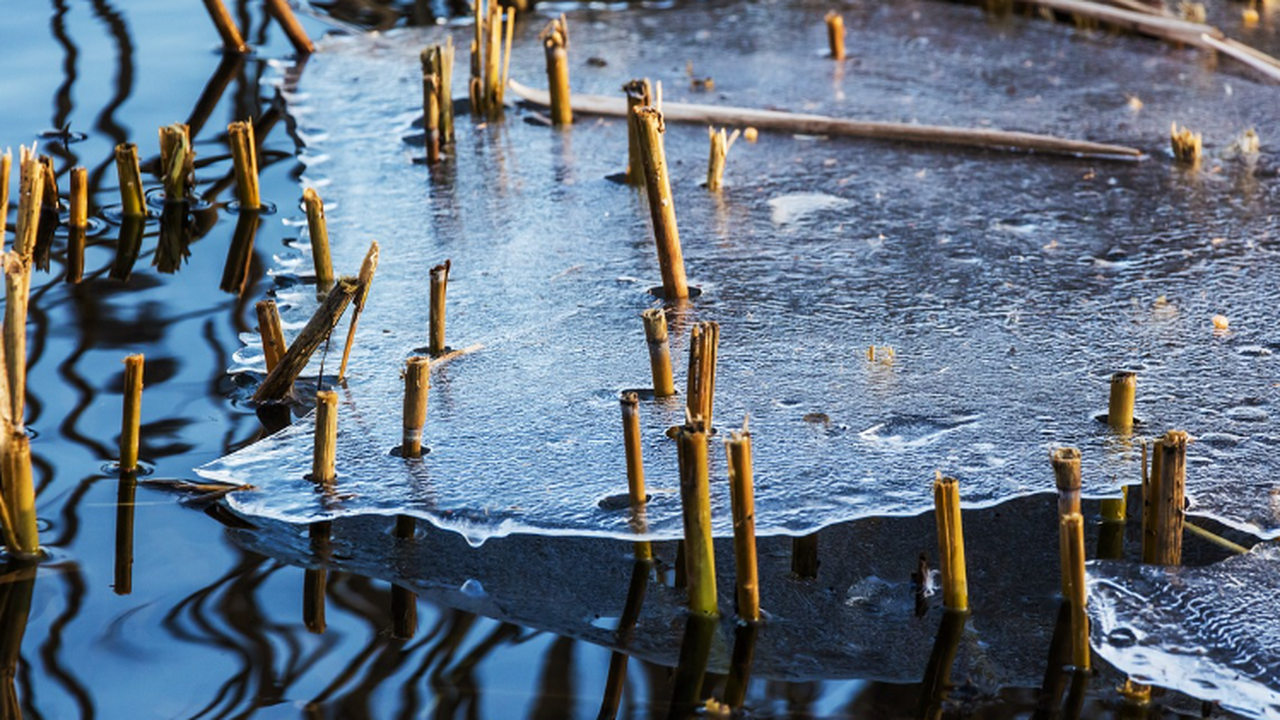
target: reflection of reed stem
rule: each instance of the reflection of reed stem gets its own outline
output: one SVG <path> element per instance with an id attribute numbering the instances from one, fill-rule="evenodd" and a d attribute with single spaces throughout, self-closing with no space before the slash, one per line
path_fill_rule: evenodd
<path id="1" fill-rule="evenodd" d="M 740 621 L 755 622 L 760 619 L 759 584 L 756 549 L 751 436 L 744 421 L 743 429 L 732 433 L 726 445 L 728 460 L 734 535 L 737 611 Z"/>
<path id="2" fill-rule="evenodd" d="M 401 453 L 404 458 L 419 458 L 422 453 L 422 437 L 428 409 L 429 379 L 430 361 L 427 357 L 415 356 L 408 359 L 404 377 L 405 381 Z"/>
<path id="3" fill-rule="evenodd" d="M 942 717 L 942 708 L 947 696 L 951 672 L 968 617 L 968 611 L 958 611 L 949 608 L 943 615 L 926 668 L 919 700 L 919 705 L 916 717 L 921 719 L 934 720 Z"/>
<path id="4" fill-rule="evenodd" d="M 337 401 L 337 394 L 333 391 L 321 391 L 316 394 L 315 428 L 311 480 L 323 484 L 332 483 L 336 478 Z"/>
<path id="5" fill-rule="evenodd" d="M 734 628 L 734 642 L 728 675 L 726 679 L 723 694 L 723 702 L 731 708 L 739 708 L 744 704 L 746 695 L 748 689 L 756 642 L 760 627 L 759 623 L 743 623 Z"/>
<path id="6" fill-rule="evenodd" d="M 939 558 L 944 604 L 949 610 L 968 611 L 967 577 L 958 481 L 954 478 L 941 476 L 938 472 L 934 484 L 935 509 L 939 543 Z"/>
<path id="7" fill-rule="evenodd" d="M 115 547 L 113 591 L 117 595 L 122 596 L 131 594 L 132 586 L 132 568 L 134 557 L 134 534 L 136 479 L 134 473 L 123 473 L 118 480 L 115 537 Z"/>
<path id="8" fill-rule="evenodd" d="M 662 113 L 652 107 L 635 108 L 631 119 L 635 122 L 643 166 L 643 172 L 663 283 L 663 298 L 669 302 L 685 298 L 689 295 L 663 143 L 664 123 Z"/>
<path id="9" fill-rule="evenodd" d="M 1145 564 L 1176 565 L 1181 563 L 1185 500 L 1185 483 L 1187 432 L 1172 430 L 1153 443 L 1151 474 L 1143 488 L 1143 536 L 1142 559 Z"/>
<path id="10" fill-rule="evenodd" d="M 120 442 L 120 471 L 125 474 L 137 470 L 139 452 L 140 434 L 141 403 L 143 384 L 144 356 L 140 353 L 124 358 L 125 371 L 124 376 L 122 423 Z"/>
<path id="11" fill-rule="evenodd" d="M 792 537 L 792 552 L 791 573 L 799 579 L 813 579 L 817 577 L 820 563 L 818 558 L 819 534 L 815 532 L 807 535 Z"/>

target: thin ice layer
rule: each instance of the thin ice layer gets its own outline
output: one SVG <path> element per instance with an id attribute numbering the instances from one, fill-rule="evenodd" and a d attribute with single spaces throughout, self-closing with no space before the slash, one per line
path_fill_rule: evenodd
<path id="1" fill-rule="evenodd" d="M 1280 574 L 1280 548 L 1260 544 L 1247 554 L 1204 568 L 1175 568 L 1106 562 L 1089 567 L 1089 609 L 1092 620 L 1092 645 L 1108 661 L 1140 682 L 1176 689 L 1202 699 L 1220 702 L 1224 708 L 1250 717 L 1280 719 L 1280 632 L 1274 612 Z"/>
<path id="2" fill-rule="evenodd" d="M 1196 55 L 1141 38 L 1082 35 L 1057 24 L 1025 21 L 994 27 L 974 8 L 905 3 L 861 8 L 848 19 L 857 61 L 837 68 L 815 51 L 824 41 L 820 12 L 768 5 L 584 13 L 574 17 L 573 85 L 586 92 L 611 93 L 633 75 L 663 79 L 667 99 L 792 108 L 851 117 L 1004 127 L 1137 145 L 1153 155 L 1139 164 L 1089 161 L 772 134 L 730 152 L 724 194 L 705 192 L 706 129 L 671 124 L 665 139 L 687 268 L 703 295 L 669 318 L 679 386 L 692 322 L 722 323 L 715 414 L 721 437 L 749 414 L 754 435 L 758 532 L 797 534 L 849 518 L 920 513 L 930 507 L 934 469 L 960 476 L 965 505 L 986 505 L 1051 487 L 1049 449 L 1072 444 L 1084 451 L 1086 494 L 1106 495 L 1139 478 L 1137 446 L 1097 423 L 1114 369 L 1137 370 L 1142 435 L 1180 427 L 1200 439 L 1190 447 L 1191 510 L 1267 536 L 1280 533 L 1266 458 L 1277 444 L 1273 290 L 1280 279 L 1269 185 L 1275 158 L 1227 159 L 1232 135 L 1271 116 L 1274 89 L 1198 65 Z M 365 513 L 417 515 L 479 540 L 516 531 L 630 537 L 628 514 L 600 509 L 600 499 L 626 491 L 618 393 L 650 384 L 639 312 L 658 303 L 645 291 L 660 282 L 644 194 L 606 179 L 625 165 L 625 126 L 618 120 L 581 117 L 571 131 L 555 131 L 514 107 L 504 123 L 480 123 L 462 112 L 452 157 L 432 174 L 421 163 L 418 50 L 443 36 L 406 32 L 333 39 L 309 63 L 298 94 L 286 98 L 308 146 L 304 179 L 326 198 L 336 267 L 353 273 L 371 239 L 382 244 L 382 258 L 341 397 L 337 489 L 326 495 L 309 483 L 311 432 L 308 420 L 201 469 L 208 478 L 252 482 L 260 490 L 231 497 L 240 512 L 298 522 Z M 424 460 L 407 462 L 390 454 L 400 438 L 401 364 L 426 342 L 428 268 L 451 258 L 448 337 L 453 347 L 483 346 L 434 370 Z M 675 449 L 663 431 L 684 419 L 680 400 L 641 405 L 652 536 L 680 535 Z M 1168 124 L 1175 119 L 1205 132 L 1207 159 L 1198 172 L 1175 166 L 1166 154 Z M 529 83 L 543 74 L 532 23 L 520 29 L 511 74 Z M 711 455 L 715 532 L 730 532 L 723 456 L 718 444 Z M 280 291 L 286 322 L 301 325 L 314 305 L 309 287 Z M 684 58 L 717 81 L 715 94 L 689 90 Z M 1229 317 L 1231 330 L 1214 332 L 1213 315 Z M 462 59 L 454 90 L 465 88 Z"/>

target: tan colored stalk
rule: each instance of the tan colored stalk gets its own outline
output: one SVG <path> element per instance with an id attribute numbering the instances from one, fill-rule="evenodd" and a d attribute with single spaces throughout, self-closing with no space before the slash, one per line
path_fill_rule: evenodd
<path id="1" fill-rule="evenodd" d="M 144 191 L 141 178 L 137 147 L 131 143 L 123 143 L 116 146 L 115 153 L 115 159 L 120 188 L 122 207 L 122 214 L 126 216 L 145 216 L 145 204 Z"/>
<path id="2" fill-rule="evenodd" d="M 735 130 L 732 136 L 728 136 L 724 127 L 717 131 L 708 126 L 708 131 L 710 139 L 710 150 L 706 185 L 708 190 L 712 192 L 718 192 L 722 190 L 725 164 L 727 153 L 740 134 L 739 130 Z"/>
<path id="3" fill-rule="evenodd" d="M 499 108 L 505 105 L 505 91 L 508 81 L 516 11 L 516 7 L 509 7 L 506 12 L 505 33 L 505 44 L 503 56 L 501 74 L 498 80 L 497 89 L 497 99 Z"/>
<path id="4" fill-rule="evenodd" d="M 1245 554 L 1249 552 L 1249 548 L 1240 545 L 1229 540 L 1187 520 L 1184 520 L 1184 530 L 1206 541 L 1230 552 L 1238 554 Z"/>
<path id="5" fill-rule="evenodd" d="M 39 226 L 46 188 L 44 168 L 27 148 L 23 147 L 20 162 L 20 179 L 17 222 L 13 248 L 27 265 L 31 264 L 39 233 Z"/>
<path id="6" fill-rule="evenodd" d="M 1194 133 L 1185 127 L 1179 129 L 1176 123 L 1171 123 L 1170 139 L 1172 151 L 1177 160 L 1189 165 L 1197 165 L 1200 160 L 1202 149 L 1202 137 L 1200 133 Z"/>
<path id="7" fill-rule="evenodd" d="M 422 78 L 424 106 L 424 124 L 425 142 L 427 150 L 427 160 L 430 165 L 437 165 L 440 160 L 440 145 L 441 141 L 440 124 L 440 109 L 439 82 L 437 76 L 424 74 Z"/>
<path id="8" fill-rule="evenodd" d="M 691 333 L 687 382 L 687 405 L 690 416 L 704 423 L 704 429 L 710 433 L 712 426 L 712 419 L 716 370 L 719 339 L 719 324 L 714 322 L 703 322 L 695 325 Z"/>
<path id="9" fill-rule="evenodd" d="M 120 457 L 119 468 L 122 473 L 136 472 L 139 455 L 141 406 L 143 385 L 144 357 L 141 353 L 125 357 L 122 422 L 120 441 Z"/>
<path id="10" fill-rule="evenodd" d="M 1127 431 L 1132 428 L 1134 420 L 1134 412 L 1136 393 L 1136 374 L 1132 372 L 1117 372 L 1112 375 L 1110 382 L 1110 391 L 1107 422 L 1111 428 L 1118 431 Z"/>
<path id="11" fill-rule="evenodd" d="M 253 396 L 253 401 L 259 403 L 281 401 L 290 393 L 293 383 L 305 368 L 312 354 L 324 343 L 340 320 L 343 313 L 360 286 L 355 278 L 345 277 L 340 279 L 288 349 L 274 370 L 269 373 Z"/>
<path id="12" fill-rule="evenodd" d="M 643 509 L 648 499 L 645 483 L 642 454 L 642 445 L 638 395 L 632 391 L 624 394 L 620 400 L 629 497 L 633 515 L 633 524 L 638 532 L 644 532 Z M 652 560 L 653 556 L 651 544 L 646 541 L 637 541 L 633 543 L 635 560 L 646 562 Z"/>
<path id="13" fill-rule="evenodd" d="M 408 359 L 404 377 L 405 381 L 401 453 L 404 458 L 419 458 L 422 453 L 422 438 L 428 407 L 430 359 L 422 356 L 415 356 Z"/>
<path id="14" fill-rule="evenodd" d="M 70 196 L 69 223 L 70 227 L 83 229 L 87 226 L 88 212 L 88 198 L 87 169 L 83 167 L 76 167 L 71 170 L 70 177 Z"/>
<path id="15" fill-rule="evenodd" d="M 29 438 L 23 430 L 13 429 L 8 432 L 3 468 L 4 487 L 7 509 L 12 514 L 13 526 L 13 536 L 16 546 L 11 549 L 11 554 L 24 559 L 32 559 L 39 555 L 39 542 Z"/>
<path id="16" fill-rule="evenodd" d="M 718 616 L 714 550 L 712 540 L 708 472 L 708 443 L 704 426 L 698 418 L 691 418 L 689 422 L 675 430 L 679 456 L 681 500 L 684 530 L 685 565 L 690 609 L 693 613 L 713 617 Z"/>
<path id="17" fill-rule="evenodd" d="M 622 87 L 626 97 L 626 117 L 628 132 L 628 163 L 625 177 L 628 184 L 637 185 L 644 185 L 643 166 L 639 144 L 638 131 L 635 122 L 634 110 L 639 107 L 652 105 L 652 90 L 648 78 L 632 80 Z"/>
<path id="18" fill-rule="evenodd" d="M 551 113 L 553 125 L 566 126 L 572 124 L 572 110 L 570 106 L 570 93 L 567 49 L 568 45 L 568 35 L 566 17 L 562 15 L 549 23 L 539 36 L 544 48 L 547 75 L 551 98 Z"/>
<path id="19" fill-rule="evenodd" d="M 675 391 L 665 312 L 660 308 L 651 308 L 641 313 L 649 353 L 651 372 L 655 398 L 662 398 L 674 395 Z"/>
<path id="20" fill-rule="evenodd" d="M 247 53 L 249 49 L 230 14 L 220 0 L 204 0 L 205 5 L 218 32 L 222 39 L 224 49 L 230 52 L 239 53 Z"/>
<path id="21" fill-rule="evenodd" d="M 429 354 L 434 357 L 441 355 L 446 351 L 445 339 L 446 319 L 446 297 L 449 272 L 451 267 L 451 261 L 447 260 L 442 264 L 432 267 L 429 273 L 430 285 L 429 343 L 428 348 Z"/>
<path id="22" fill-rule="evenodd" d="M 4 255 L 6 301 L 4 315 L 3 338 L 6 384 L 8 391 L 9 406 L 7 410 L 12 431 L 23 431 L 24 425 L 26 366 L 26 329 L 31 269 L 15 251 Z"/>
<path id="23" fill-rule="evenodd" d="M 487 9 L 487 45 L 484 58 L 484 92 L 486 113 L 491 120 L 501 117 L 502 107 L 498 100 L 499 96 L 498 82 L 500 75 L 502 38 L 503 34 L 502 23 L 503 12 L 497 0 L 488 0 Z"/>
<path id="24" fill-rule="evenodd" d="M 697 123 L 703 125 L 742 126 L 800 134 L 844 136 L 909 142 L 1030 151 L 1100 159 L 1135 160 L 1144 154 L 1135 148 L 1021 132 L 986 129 L 975 129 L 908 123 L 857 121 L 802 113 L 682 103 L 667 103 L 661 112 L 665 121 Z M 575 113 L 623 117 L 629 112 L 624 98 L 579 94 L 572 95 L 571 106 Z M 549 92 L 533 89 L 511 80 L 508 85 L 519 97 L 536 105 L 549 106 Z"/>
<path id="25" fill-rule="evenodd" d="M 315 482 L 323 484 L 332 483 L 336 478 L 337 405 L 337 393 L 333 391 L 321 391 L 316 393 L 316 405 L 312 471 L 310 479 Z"/>
<path id="26" fill-rule="evenodd" d="M 1083 518 L 1077 511 L 1060 518 L 1060 540 L 1064 562 L 1063 573 L 1064 580 L 1068 583 L 1064 593 L 1071 609 L 1072 663 L 1078 671 L 1088 671 L 1090 664 L 1089 627 L 1086 607 L 1087 597 Z"/>
<path id="27" fill-rule="evenodd" d="M 435 87 L 438 111 L 438 120 L 441 142 L 449 143 L 454 141 L 453 116 L 453 108 L 451 86 L 454 58 L 454 48 L 452 36 L 448 36 L 444 45 L 432 45 L 421 52 L 420 57 L 424 76 L 430 75 L 436 78 Z M 424 111 L 426 104 L 424 96 Z"/>
<path id="28" fill-rule="evenodd" d="M 846 56 L 845 51 L 845 29 L 843 16 L 832 9 L 824 16 L 828 36 L 830 57 L 835 60 L 844 60 Z"/>
<path id="29" fill-rule="evenodd" d="M 184 200 L 193 185 L 194 158 L 195 154 L 191 146 L 189 125 L 176 123 L 159 129 L 160 143 L 161 168 L 166 202 Z"/>
<path id="30" fill-rule="evenodd" d="M 1167 432 L 1153 444 L 1151 473 L 1143 489 L 1143 562 L 1148 564 L 1177 565 L 1181 563 L 1185 510 L 1185 489 L 1187 433 L 1175 430 Z"/>
<path id="31" fill-rule="evenodd" d="M 7 149 L 0 157 L 0 231 L 3 231 L 7 225 L 7 220 L 9 209 L 10 179 L 12 160 L 12 154 L 10 149 Z"/>
<path id="32" fill-rule="evenodd" d="M 968 611 L 967 577 L 960 506 L 959 483 L 955 478 L 945 477 L 938 472 L 934 484 L 935 511 L 937 523 L 939 546 L 939 558 L 944 606 L 951 610 Z"/>
<path id="33" fill-rule="evenodd" d="M 237 198 L 242 210 L 256 210 L 261 208 L 257 159 L 253 125 L 250 120 L 232 122 L 228 126 L 228 133 L 234 165 Z"/>
<path id="34" fill-rule="evenodd" d="M 264 359 L 267 373 L 272 372 L 286 352 L 287 347 L 283 334 L 282 323 L 277 304 L 272 300 L 261 300 L 256 303 L 255 307 L 263 349 Z"/>
<path id="35" fill-rule="evenodd" d="M 689 294 L 663 144 L 664 122 L 662 113 L 651 107 L 642 107 L 635 110 L 633 116 L 636 125 L 644 170 L 644 176 L 663 283 L 663 298 L 669 302 L 687 298 Z"/>
<path id="36" fill-rule="evenodd" d="M 342 382 L 345 378 L 345 374 L 354 340 L 359 319 L 363 311 L 379 261 L 380 247 L 377 242 L 373 241 L 363 260 L 357 280 L 359 285 L 354 300 L 353 314 L 344 346 L 338 376 L 338 382 Z"/>
<path id="37" fill-rule="evenodd" d="M 759 586 L 756 547 L 751 436 L 745 419 L 742 430 L 734 431 L 726 445 L 728 461 L 733 521 L 738 616 L 742 621 L 755 622 L 760 619 Z"/>
<path id="38" fill-rule="evenodd" d="M 303 56 L 311 54 L 315 51 L 314 45 L 304 29 L 285 0 L 265 0 L 267 9 L 279 23 L 298 55 Z"/>
<path id="39" fill-rule="evenodd" d="M 333 286 L 334 277 L 323 201 L 311 187 L 304 190 L 303 197 L 307 218 L 318 292 L 325 293 Z"/>
<path id="40" fill-rule="evenodd" d="M 1069 447 L 1055 449 L 1051 454 L 1051 463 L 1055 477 L 1055 482 L 1059 495 L 1059 515 L 1064 516 L 1073 512 L 1080 513 L 1081 489 L 1082 482 L 1081 475 L 1081 454 L 1078 449 Z"/>

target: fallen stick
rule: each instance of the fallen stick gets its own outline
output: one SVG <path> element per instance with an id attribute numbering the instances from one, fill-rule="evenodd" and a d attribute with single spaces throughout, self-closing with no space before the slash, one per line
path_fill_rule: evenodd
<path id="1" fill-rule="evenodd" d="M 339 280 L 276 366 L 266 377 L 253 396 L 253 402 L 260 403 L 282 400 L 289 394 L 295 380 L 305 368 L 311 356 L 330 335 L 360 287 L 357 278 L 345 277 Z"/>
<path id="2" fill-rule="evenodd" d="M 1084 157 L 1132 160 L 1142 157 L 1142 152 L 1135 148 L 1023 132 L 964 128 L 888 122 L 850 120 L 811 114 L 682 103 L 666 103 L 663 108 L 664 120 L 728 126 L 740 125 L 810 135 L 824 134 L 853 137 L 1002 149 L 1025 150 Z M 627 110 L 626 99 L 606 96 L 575 94 L 570 100 L 573 111 L 588 114 L 624 117 Z M 515 94 L 533 104 L 546 106 L 550 104 L 549 94 L 510 80 L 509 85 Z"/>
<path id="3" fill-rule="evenodd" d="M 353 313 L 342 355 L 338 377 L 338 382 L 343 382 L 359 319 L 362 312 L 370 290 L 372 281 L 378 265 L 380 249 L 379 243 L 373 241 L 363 261 L 358 277 L 359 286 L 353 301 Z"/>

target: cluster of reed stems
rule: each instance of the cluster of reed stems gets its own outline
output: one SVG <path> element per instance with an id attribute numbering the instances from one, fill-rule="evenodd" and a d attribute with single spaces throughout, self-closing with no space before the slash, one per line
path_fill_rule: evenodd
<path id="1" fill-rule="evenodd" d="M 496 0 L 474 0 L 475 34 L 471 44 L 471 56 L 469 92 L 472 112 L 495 120 L 502 117 L 516 13 L 514 8 L 502 9 Z"/>
<path id="2" fill-rule="evenodd" d="M 266 10 L 279 24 L 299 56 L 307 56 L 315 51 L 314 45 L 289 6 L 287 0 L 265 0 Z M 224 50 L 229 53 L 240 54 L 247 54 L 250 50 L 233 18 L 221 0 L 202 0 L 222 40 Z"/>
<path id="3" fill-rule="evenodd" d="M 454 47 L 451 35 L 443 45 L 433 45 L 423 50 L 420 55 L 422 69 L 424 128 L 428 163 L 434 165 L 440 161 L 442 145 L 452 143 L 454 139 L 454 122 L 451 84 L 454 62 Z"/>

